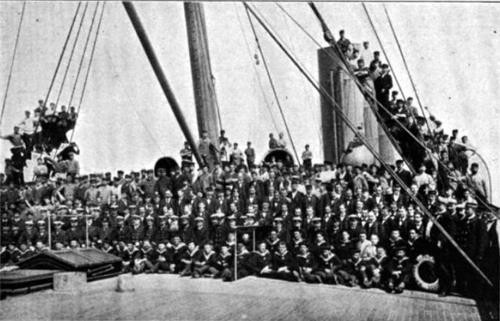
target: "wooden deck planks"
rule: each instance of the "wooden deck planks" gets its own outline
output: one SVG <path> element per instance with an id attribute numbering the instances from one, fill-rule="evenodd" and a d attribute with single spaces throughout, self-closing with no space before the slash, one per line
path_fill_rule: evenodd
<path id="1" fill-rule="evenodd" d="M 9 297 L 1 302 L 0 320 L 83 319 L 87 320 L 136 319 L 147 320 L 151 319 L 186 320 L 288 320 L 325 320 L 414 321 L 458 321 L 481 320 L 474 300 L 453 297 L 441 298 L 434 294 L 407 291 L 400 295 L 389 294 L 375 289 L 366 290 L 336 286 L 303 284 L 256 278 L 251 277 L 231 283 L 224 283 L 219 280 L 205 279 L 197 280 L 183 279 L 173 275 L 140 275 L 134 277 L 136 292 L 118 293 L 113 291 L 116 280 L 111 279 L 90 283 L 85 291 L 77 295 L 66 294 L 62 295 L 50 290 L 17 297 Z"/>

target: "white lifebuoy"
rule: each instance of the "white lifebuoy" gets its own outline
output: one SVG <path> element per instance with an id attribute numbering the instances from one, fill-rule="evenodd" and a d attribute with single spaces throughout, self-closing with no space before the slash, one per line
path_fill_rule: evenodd
<path id="1" fill-rule="evenodd" d="M 435 273 L 435 260 L 432 256 L 428 255 L 420 255 L 417 259 L 417 264 L 414 265 L 413 270 L 413 275 L 416 283 L 419 288 L 426 291 L 437 292 L 439 288 L 439 280 Z M 430 281 L 428 276 L 421 276 L 422 269 L 427 269 L 427 271 L 434 272 Z"/>

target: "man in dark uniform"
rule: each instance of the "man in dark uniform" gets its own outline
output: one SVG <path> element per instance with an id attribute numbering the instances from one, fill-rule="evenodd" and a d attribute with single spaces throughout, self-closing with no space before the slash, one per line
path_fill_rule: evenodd
<path id="1" fill-rule="evenodd" d="M 437 274 L 439 278 L 439 295 L 444 296 L 448 295 L 451 289 L 453 282 L 453 260 L 455 251 L 448 239 L 434 224 L 431 229 L 431 245 L 434 251 L 434 257 L 436 260 Z M 447 210 L 441 204 L 440 208 L 436 214 L 436 218 L 438 222 L 454 240 L 457 233 L 456 222 Z"/>
<path id="2" fill-rule="evenodd" d="M 178 272 L 182 271 L 182 260 L 185 256 L 186 251 L 188 251 L 188 246 L 185 244 L 191 244 L 191 241 L 184 243 L 178 235 L 173 235 L 171 239 L 171 245 L 168 251 L 168 258 L 169 268 L 171 272 L 173 271 Z"/>
<path id="3" fill-rule="evenodd" d="M 412 175 L 408 170 L 404 169 L 403 164 L 404 166 L 404 161 L 400 159 L 396 161 L 396 173 L 402 180 L 405 184 L 405 185 L 410 186 L 413 180 L 413 176 Z"/>
<path id="4" fill-rule="evenodd" d="M 481 266 L 486 248 L 487 244 L 487 235 L 485 222 L 476 215 L 477 203 L 466 203 L 466 213 L 467 219 L 465 227 L 466 229 L 466 240 L 463 249 L 468 256 L 476 265 Z M 461 263 L 465 265 L 465 273 L 463 276 L 466 282 L 465 287 L 470 293 L 474 292 L 479 288 L 477 286 L 481 283 L 477 273 L 468 262 L 464 261 Z"/>
<path id="5" fill-rule="evenodd" d="M 247 149 L 246 147 L 244 154 L 245 152 L 248 168 L 249 169 L 250 169 L 254 166 L 255 162 L 255 151 L 253 147 L 251 146 L 251 142 L 247 142 Z"/>
<path id="6" fill-rule="evenodd" d="M 393 293 L 402 293 L 407 286 L 410 279 L 411 266 L 410 259 L 406 255 L 406 250 L 404 246 L 395 249 L 395 255 L 389 263 L 388 268 L 388 278 L 386 287 L 388 292 Z"/>
<path id="7" fill-rule="evenodd" d="M 130 240 L 130 236 L 128 228 L 125 225 L 125 221 L 123 216 L 117 216 L 116 218 L 116 222 L 115 233 L 117 238 L 116 241 L 121 242 L 127 242 Z"/>
<path id="8" fill-rule="evenodd" d="M 273 253 L 271 261 L 271 269 L 274 271 L 270 275 L 270 277 L 284 280 L 288 280 L 290 281 L 295 279 L 292 273 L 292 271 L 296 270 L 295 258 L 293 254 L 288 251 L 286 243 L 280 241 L 279 247 L 277 252 Z"/>
<path id="9" fill-rule="evenodd" d="M 304 281 L 308 283 L 317 283 L 318 279 L 312 274 L 312 270 L 316 269 L 316 259 L 314 255 L 310 252 L 306 244 L 302 244 L 299 249 L 299 253 L 296 256 L 296 265 L 297 263 L 296 269 L 292 272 L 295 277 L 299 282 Z"/>
<path id="10" fill-rule="evenodd" d="M 62 221 L 58 220 L 57 219 L 54 223 L 54 230 L 52 231 L 51 240 L 53 245 L 57 243 L 60 243 L 67 247 L 68 243 L 66 232 L 62 229 L 63 223 Z"/>
<path id="11" fill-rule="evenodd" d="M 385 108 L 389 108 L 389 98 L 390 90 L 393 86 L 392 76 L 389 73 L 389 66 L 386 64 L 382 64 L 382 71 L 379 77 L 375 80 L 376 98 Z"/>
<path id="12" fill-rule="evenodd" d="M 193 160 L 193 154 L 190 146 L 188 142 L 184 142 L 184 147 L 180 152 L 181 159 L 183 164 L 187 163 L 191 163 Z"/>
<path id="13" fill-rule="evenodd" d="M 33 221 L 30 220 L 25 222 L 25 228 L 23 232 L 21 234 L 19 239 L 19 243 L 29 244 L 27 246 L 31 246 L 35 244 L 38 240 L 38 234 L 36 230 L 33 226 Z"/>
<path id="14" fill-rule="evenodd" d="M 132 218 L 132 225 L 129 230 L 131 242 L 138 242 L 143 240 L 144 236 L 144 228 L 141 223 L 141 217 L 135 214 Z"/>
<path id="15" fill-rule="evenodd" d="M 215 213 L 211 215 L 212 225 L 210 236 L 211 241 L 213 242 L 213 246 L 215 250 L 218 250 L 225 242 L 227 238 L 227 229 L 223 222 L 225 216 L 223 213 L 219 212 L 220 213 Z"/>
<path id="16" fill-rule="evenodd" d="M 213 277 L 214 277 L 220 272 L 217 268 L 217 255 L 215 251 L 213 251 L 213 246 L 211 242 L 207 242 L 203 247 L 203 250 L 200 256 L 196 257 L 198 258 L 194 260 L 194 266 L 193 277 L 196 278 L 207 275 Z"/>
<path id="17" fill-rule="evenodd" d="M 315 269 L 311 272 L 319 283 L 337 284 L 337 278 L 335 272 L 341 267 L 342 263 L 340 259 L 332 252 L 330 246 L 323 246 L 321 250 L 321 254 L 317 260 L 317 264 Z"/>
<path id="18" fill-rule="evenodd" d="M 172 264 L 171 259 L 171 257 L 164 243 L 160 243 L 155 251 L 155 255 L 156 261 L 153 268 L 153 271 L 158 273 L 162 273 L 169 272 L 174 273 L 175 271 L 175 264 Z"/>
<path id="19" fill-rule="evenodd" d="M 193 238 L 194 243 L 199 246 L 203 246 L 209 239 L 209 233 L 207 229 L 204 224 L 204 218 L 202 217 L 195 217 L 194 221 Z"/>

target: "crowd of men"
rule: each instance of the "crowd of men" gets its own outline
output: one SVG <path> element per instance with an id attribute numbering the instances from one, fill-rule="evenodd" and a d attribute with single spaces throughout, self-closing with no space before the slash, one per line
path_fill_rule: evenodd
<path id="1" fill-rule="evenodd" d="M 25 182 L 23 173 L 28 160 L 33 158 L 37 161 L 39 166 L 43 164 L 50 169 L 57 165 L 57 163 L 67 159 L 69 151 L 73 150 L 74 144 L 73 143 L 71 149 L 63 150 L 70 145 L 66 133 L 74 128 L 78 115 L 74 106 L 72 106 L 68 109 L 63 104 L 59 109 L 55 103 L 50 103 L 48 108 L 43 100 L 39 100 L 38 105 L 33 112 L 26 110 L 24 118 L 19 124 L 15 125 L 11 134 L 0 136 L 0 138 L 10 141 L 12 145 L 10 158 L 5 159 L 5 174 L 9 180 L 13 181 L 15 185 L 21 185 Z M 55 150 L 63 152 L 58 154 L 57 159 L 52 159 L 47 156 Z"/>
<path id="2" fill-rule="evenodd" d="M 50 170 L 44 168 L 43 158 L 34 181 L 27 183 L 12 180 L 12 173 L 0 174 L 1 236 L 1 265 L 11 265 L 39 252 L 67 248 L 94 247 L 123 258 L 123 272 L 144 273 L 176 273 L 181 276 L 222 278 L 227 281 L 252 275 L 293 281 L 382 288 L 396 294 L 418 283 L 413 268 L 427 254 L 436 264 L 426 273 L 435 273 L 439 279 L 439 294 L 446 295 L 453 291 L 469 296 L 483 285 L 482 279 L 448 238 L 427 215 L 427 210 L 456 242 L 466 255 L 491 278 L 498 278 L 498 236 L 496 232 L 498 222 L 494 212 L 480 205 L 488 198 L 486 184 L 478 175 L 478 164 L 468 164 L 468 148 L 456 142 L 458 131 L 449 136 L 444 133 L 440 122 L 433 119 L 434 126 L 423 139 L 435 155 L 417 148 L 412 163 L 418 170 L 413 174 L 400 159 L 391 167 L 410 190 L 408 194 L 383 166 L 371 165 L 354 166 L 327 162 L 313 166 L 313 156 L 308 144 L 302 154 L 302 165 L 286 165 L 278 159 L 258 164 L 251 141 L 243 152 L 236 143 L 230 144 L 223 130 L 217 142 L 212 142 L 206 132 L 202 135 L 198 148 L 204 162 L 196 171 L 191 149 L 187 143 L 180 153 L 182 163 L 180 167 L 150 169 L 127 173 L 122 172 L 80 175 L 74 147 Z M 410 123 L 416 113 L 410 99 L 401 102 L 395 93 L 391 100 L 380 97 L 384 104 L 399 110 Z M 284 136 L 269 134 L 270 150 L 287 148 Z M 342 35 L 338 43 L 349 52 L 348 40 Z M 10 139 L 15 147 L 19 131 Z M 425 205 L 426 212 L 420 208 L 414 198 Z M 398 112 L 392 116 L 403 118 Z M 30 143 L 22 140 L 25 148 Z"/>

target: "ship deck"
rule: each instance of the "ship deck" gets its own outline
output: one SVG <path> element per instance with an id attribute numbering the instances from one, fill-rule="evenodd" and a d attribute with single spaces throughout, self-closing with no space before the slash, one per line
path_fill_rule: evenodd
<path id="1" fill-rule="evenodd" d="M 196 279 L 181 278 L 176 275 L 135 275 L 131 281 L 136 291 L 119 293 L 114 290 L 117 282 L 116 277 L 90 283 L 79 292 L 58 292 L 49 290 L 18 296 L 8 297 L 0 302 L 0 320 L 134 320 L 288 320 L 374 320 L 392 320 L 403 321 L 407 320 L 448 321 L 498 320 L 497 307 L 478 303 L 471 299 L 451 296 L 442 298 L 435 294 L 411 291 L 406 291 L 401 295 L 389 294 L 377 289 L 364 289 L 318 284 L 295 283 L 250 277 L 234 282 L 227 283 L 216 279 Z"/>

